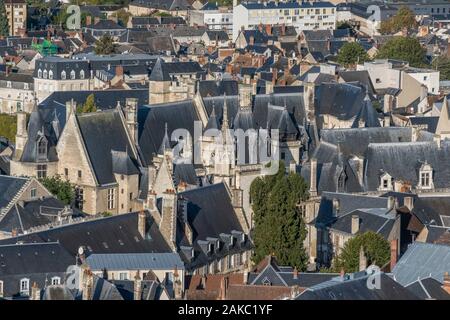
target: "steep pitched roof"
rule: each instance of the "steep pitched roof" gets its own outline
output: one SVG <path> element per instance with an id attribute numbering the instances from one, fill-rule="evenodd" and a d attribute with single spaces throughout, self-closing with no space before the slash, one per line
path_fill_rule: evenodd
<path id="1" fill-rule="evenodd" d="M 81 115 L 77 117 L 79 128 L 91 163 L 98 182 L 101 185 L 112 183 L 116 182 L 113 172 L 113 168 L 122 171 L 122 169 L 131 170 L 130 172 L 137 173 L 136 167 L 133 170 L 133 160 L 128 158 L 132 158 L 122 154 L 132 150 L 132 147 L 123 124 L 119 111 L 115 110 L 110 111 L 98 112 Z M 125 167 L 121 167 L 122 163 Z"/>
<path id="2" fill-rule="evenodd" d="M 419 279 L 432 278 L 443 284 L 444 273 L 450 271 L 450 246 L 426 243 L 414 242 L 408 248 L 401 258 L 394 267 L 393 272 L 395 280 L 401 284 L 406 286 L 418 280 Z"/>

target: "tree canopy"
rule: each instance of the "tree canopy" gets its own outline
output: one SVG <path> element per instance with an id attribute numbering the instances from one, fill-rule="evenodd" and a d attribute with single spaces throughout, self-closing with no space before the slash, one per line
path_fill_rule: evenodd
<path id="1" fill-rule="evenodd" d="M 86 113 L 96 112 L 97 110 L 97 108 L 95 102 L 95 97 L 93 93 L 89 95 L 88 96 L 84 104 L 77 107 L 77 114 Z"/>
<path id="2" fill-rule="evenodd" d="M 408 61 L 412 67 L 424 67 L 426 64 L 426 51 L 421 45 L 417 39 L 409 37 L 394 37 L 385 43 L 380 49 L 376 57 L 380 59 L 394 59 Z"/>
<path id="3" fill-rule="evenodd" d="M 339 272 L 343 269 L 345 272 L 350 273 L 359 271 L 359 261 L 361 246 L 367 259 L 368 264 L 375 264 L 381 267 L 390 261 L 390 247 L 389 242 L 380 235 L 370 231 L 365 233 L 360 234 L 346 242 L 340 255 L 335 260 L 332 268 L 334 272 Z"/>
<path id="4" fill-rule="evenodd" d="M 369 60 L 369 57 L 364 49 L 360 43 L 354 42 L 350 42 L 343 45 L 339 52 L 338 57 L 338 62 L 346 67 L 353 66 L 359 63 L 362 63 Z"/>
<path id="5" fill-rule="evenodd" d="M 6 138 L 11 142 L 15 142 L 15 139 L 17 127 L 17 116 L 15 115 L 4 114 L 0 114 L 0 136 L 2 136 Z"/>
<path id="6" fill-rule="evenodd" d="M 439 56 L 434 60 L 432 64 L 434 69 L 439 70 L 440 72 L 440 80 L 450 80 L 450 58 L 449 58 L 445 56 Z"/>
<path id="7" fill-rule="evenodd" d="M 115 47 L 114 42 L 111 36 L 109 35 L 104 35 L 99 39 L 95 42 L 95 46 L 94 50 L 96 54 L 101 55 L 106 55 L 111 54 L 115 52 Z"/>
<path id="8" fill-rule="evenodd" d="M 66 205 L 70 205 L 74 200 L 75 194 L 74 188 L 69 181 L 63 181 L 59 175 L 52 177 L 48 177 L 40 179 L 40 181 L 47 189 L 50 192 Z"/>
<path id="9" fill-rule="evenodd" d="M 389 34 L 396 33 L 404 29 L 411 30 L 417 28 L 418 24 L 415 18 L 415 15 L 413 11 L 406 7 L 401 7 L 396 14 L 389 19 L 381 23 L 380 30 L 381 34 Z"/>
<path id="10" fill-rule="evenodd" d="M 0 37 L 5 37 L 9 36 L 9 27 L 8 20 L 6 12 L 5 4 L 4 0 L 0 0 Z"/>
<path id="11" fill-rule="evenodd" d="M 259 263 L 266 255 L 275 255 L 280 264 L 296 267 L 300 270 L 305 270 L 308 258 L 303 245 L 307 233 L 305 224 L 296 205 L 301 201 L 307 199 L 308 195 L 307 190 L 307 185 L 301 176 L 294 174 L 285 175 L 285 165 L 281 162 L 277 175 L 269 176 L 259 177 L 252 183 L 250 191 L 252 202 L 252 206 L 254 213 L 254 231 L 253 238 L 255 246 L 254 255 L 252 259 L 254 263 Z"/>

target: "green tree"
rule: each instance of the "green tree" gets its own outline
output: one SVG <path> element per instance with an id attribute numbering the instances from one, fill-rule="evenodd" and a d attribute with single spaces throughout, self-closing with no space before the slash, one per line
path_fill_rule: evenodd
<path id="1" fill-rule="evenodd" d="M 344 246 L 341 253 L 334 262 L 332 270 L 339 273 L 342 269 L 346 272 L 350 273 L 359 271 L 359 261 L 361 246 L 367 259 L 368 264 L 375 264 L 381 267 L 390 261 L 390 247 L 389 242 L 380 235 L 370 231 L 365 233 L 357 235 L 357 236 L 347 241 Z"/>
<path id="2" fill-rule="evenodd" d="M 128 22 L 130 17 L 131 17 L 131 13 L 128 12 L 124 9 L 119 9 L 114 15 L 116 18 L 117 16 L 118 22 L 119 24 L 124 27 L 127 27 Z"/>
<path id="3" fill-rule="evenodd" d="M 0 114 L 0 136 L 2 136 L 6 138 L 11 142 L 15 142 L 15 139 L 17 127 L 17 116 L 15 115 L 4 114 Z"/>
<path id="4" fill-rule="evenodd" d="M 380 28 L 380 32 L 383 34 L 389 34 L 396 33 L 404 29 L 411 30 L 417 28 L 418 24 L 415 18 L 415 13 L 406 7 L 401 7 L 398 11 L 394 16 L 387 20 L 382 22 Z"/>
<path id="5" fill-rule="evenodd" d="M 73 201 L 75 196 L 75 192 L 74 188 L 69 181 L 63 181 L 59 175 L 52 177 L 48 177 L 40 179 L 40 181 L 47 189 L 50 192 L 66 205 L 70 205 Z"/>
<path id="6" fill-rule="evenodd" d="M 352 27 L 350 23 L 346 21 L 340 21 L 338 22 L 337 23 L 337 29 L 352 29 Z"/>
<path id="7" fill-rule="evenodd" d="M 380 49 L 376 57 L 380 59 L 394 59 L 408 61 L 412 67 L 422 67 L 426 66 L 426 51 L 421 45 L 417 39 L 409 37 L 394 37 L 385 43 Z"/>
<path id="8" fill-rule="evenodd" d="M 109 35 L 104 35 L 99 39 L 95 42 L 95 46 L 94 50 L 96 54 L 101 55 L 106 55 L 111 54 L 115 52 L 115 47 L 114 42 L 111 36 Z"/>
<path id="9" fill-rule="evenodd" d="M 355 42 L 350 42 L 343 45 L 338 54 L 338 62 L 346 67 L 353 66 L 359 63 L 362 63 L 369 60 L 369 58 L 366 52 L 363 47 L 359 43 Z"/>
<path id="10" fill-rule="evenodd" d="M 432 64 L 434 69 L 441 71 L 440 72 L 440 79 L 443 80 L 450 80 L 450 58 L 449 58 L 445 56 L 440 56 L 435 59 L 434 60 Z"/>
<path id="11" fill-rule="evenodd" d="M 307 199 L 307 186 L 304 180 L 299 175 L 293 174 L 286 175 L 284 165 L 280 161 L 280 168 L 276 175 L 260 177 L 254 180 L 250 191 L 255 224 L 254 229 L 253 238 L 255 246 L 254 255 L 252 259 L 255 263 L 259 263 L 264 257 L 270 254 L 274 254 L 277 258 L 280 264 L 296 267 L 300 270 L 305 270 L 308 258 L 303 245 L 307 231 L 303 220 L 297 206 L 300 201 Z"/>
<path id="12" fill-rule="evenodd" d="M 0 0 L 0 36 L 3 37 L 7 37 L 9 34 L 9 27 L 8 20 L 6 12 L 5 4 L 4 0 Z"/>
<path id="13" fill-rule="evenodd" d="M 95 102 L 95 98 L 94 94 L 90 94 L 86 99 L 86 100 L 84 104 L 77 107 L 77 112 L 78 114 L 96 112 L 97 110 L 97 108 Z"/>

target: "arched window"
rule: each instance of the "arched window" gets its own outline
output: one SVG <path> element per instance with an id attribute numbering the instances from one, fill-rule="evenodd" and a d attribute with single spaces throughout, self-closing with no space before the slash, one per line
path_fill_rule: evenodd
<path id="1" fill-rule="evenodd" d="M 46 79 L 47 79 L 47 74 L 48 76 L 47 70 L 44 70 L 43 74 L 43 78 Z"/>
<path id="2" fill-rule="evenodd" d="M 63 70 L 61 73 L 61 78 L 62 80 L 66 80 L 66 72 Z"/>
<path id="3" fill-rule="evenodd" d="M 419 179 L 418 188 L 421 189 L 432 189 L 434 188 L 433 177 L 433 169 L 430 164 L 428 164 L 426 160 L 422 165 L 419 171 Z"/>
<path id="4" fill-rule="evenodd" d="M 75 72 L 73 69 L 70 73 L 70 79 L 74 80 L 75 78 Z"/>
<path id="5" fill-rule="evenodd" d="M 38 71 L 38 78 L 42 78 L 42 71 L 40 68 Z"/>
<path id="6" fill-rule="evenodd" d="M 53 79 L 53 72 L 50 70 L 48 74 L 49 79 Z"/>
<path id="7" fill-rule="evenodd" d="M 80 79 L 84 79 L 85 77 L 85 75 L 84 70 L 81 70 L 80 73 Z"/>

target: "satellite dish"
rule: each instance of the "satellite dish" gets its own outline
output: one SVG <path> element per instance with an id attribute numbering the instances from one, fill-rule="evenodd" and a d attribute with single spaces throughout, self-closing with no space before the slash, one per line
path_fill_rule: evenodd
<path id="1" fill-rule="evenodd" d="M 78 252 L 79 255 L 83 255 L 84 254 L 84 250 L 83 247 L 79 247 Z"/>

